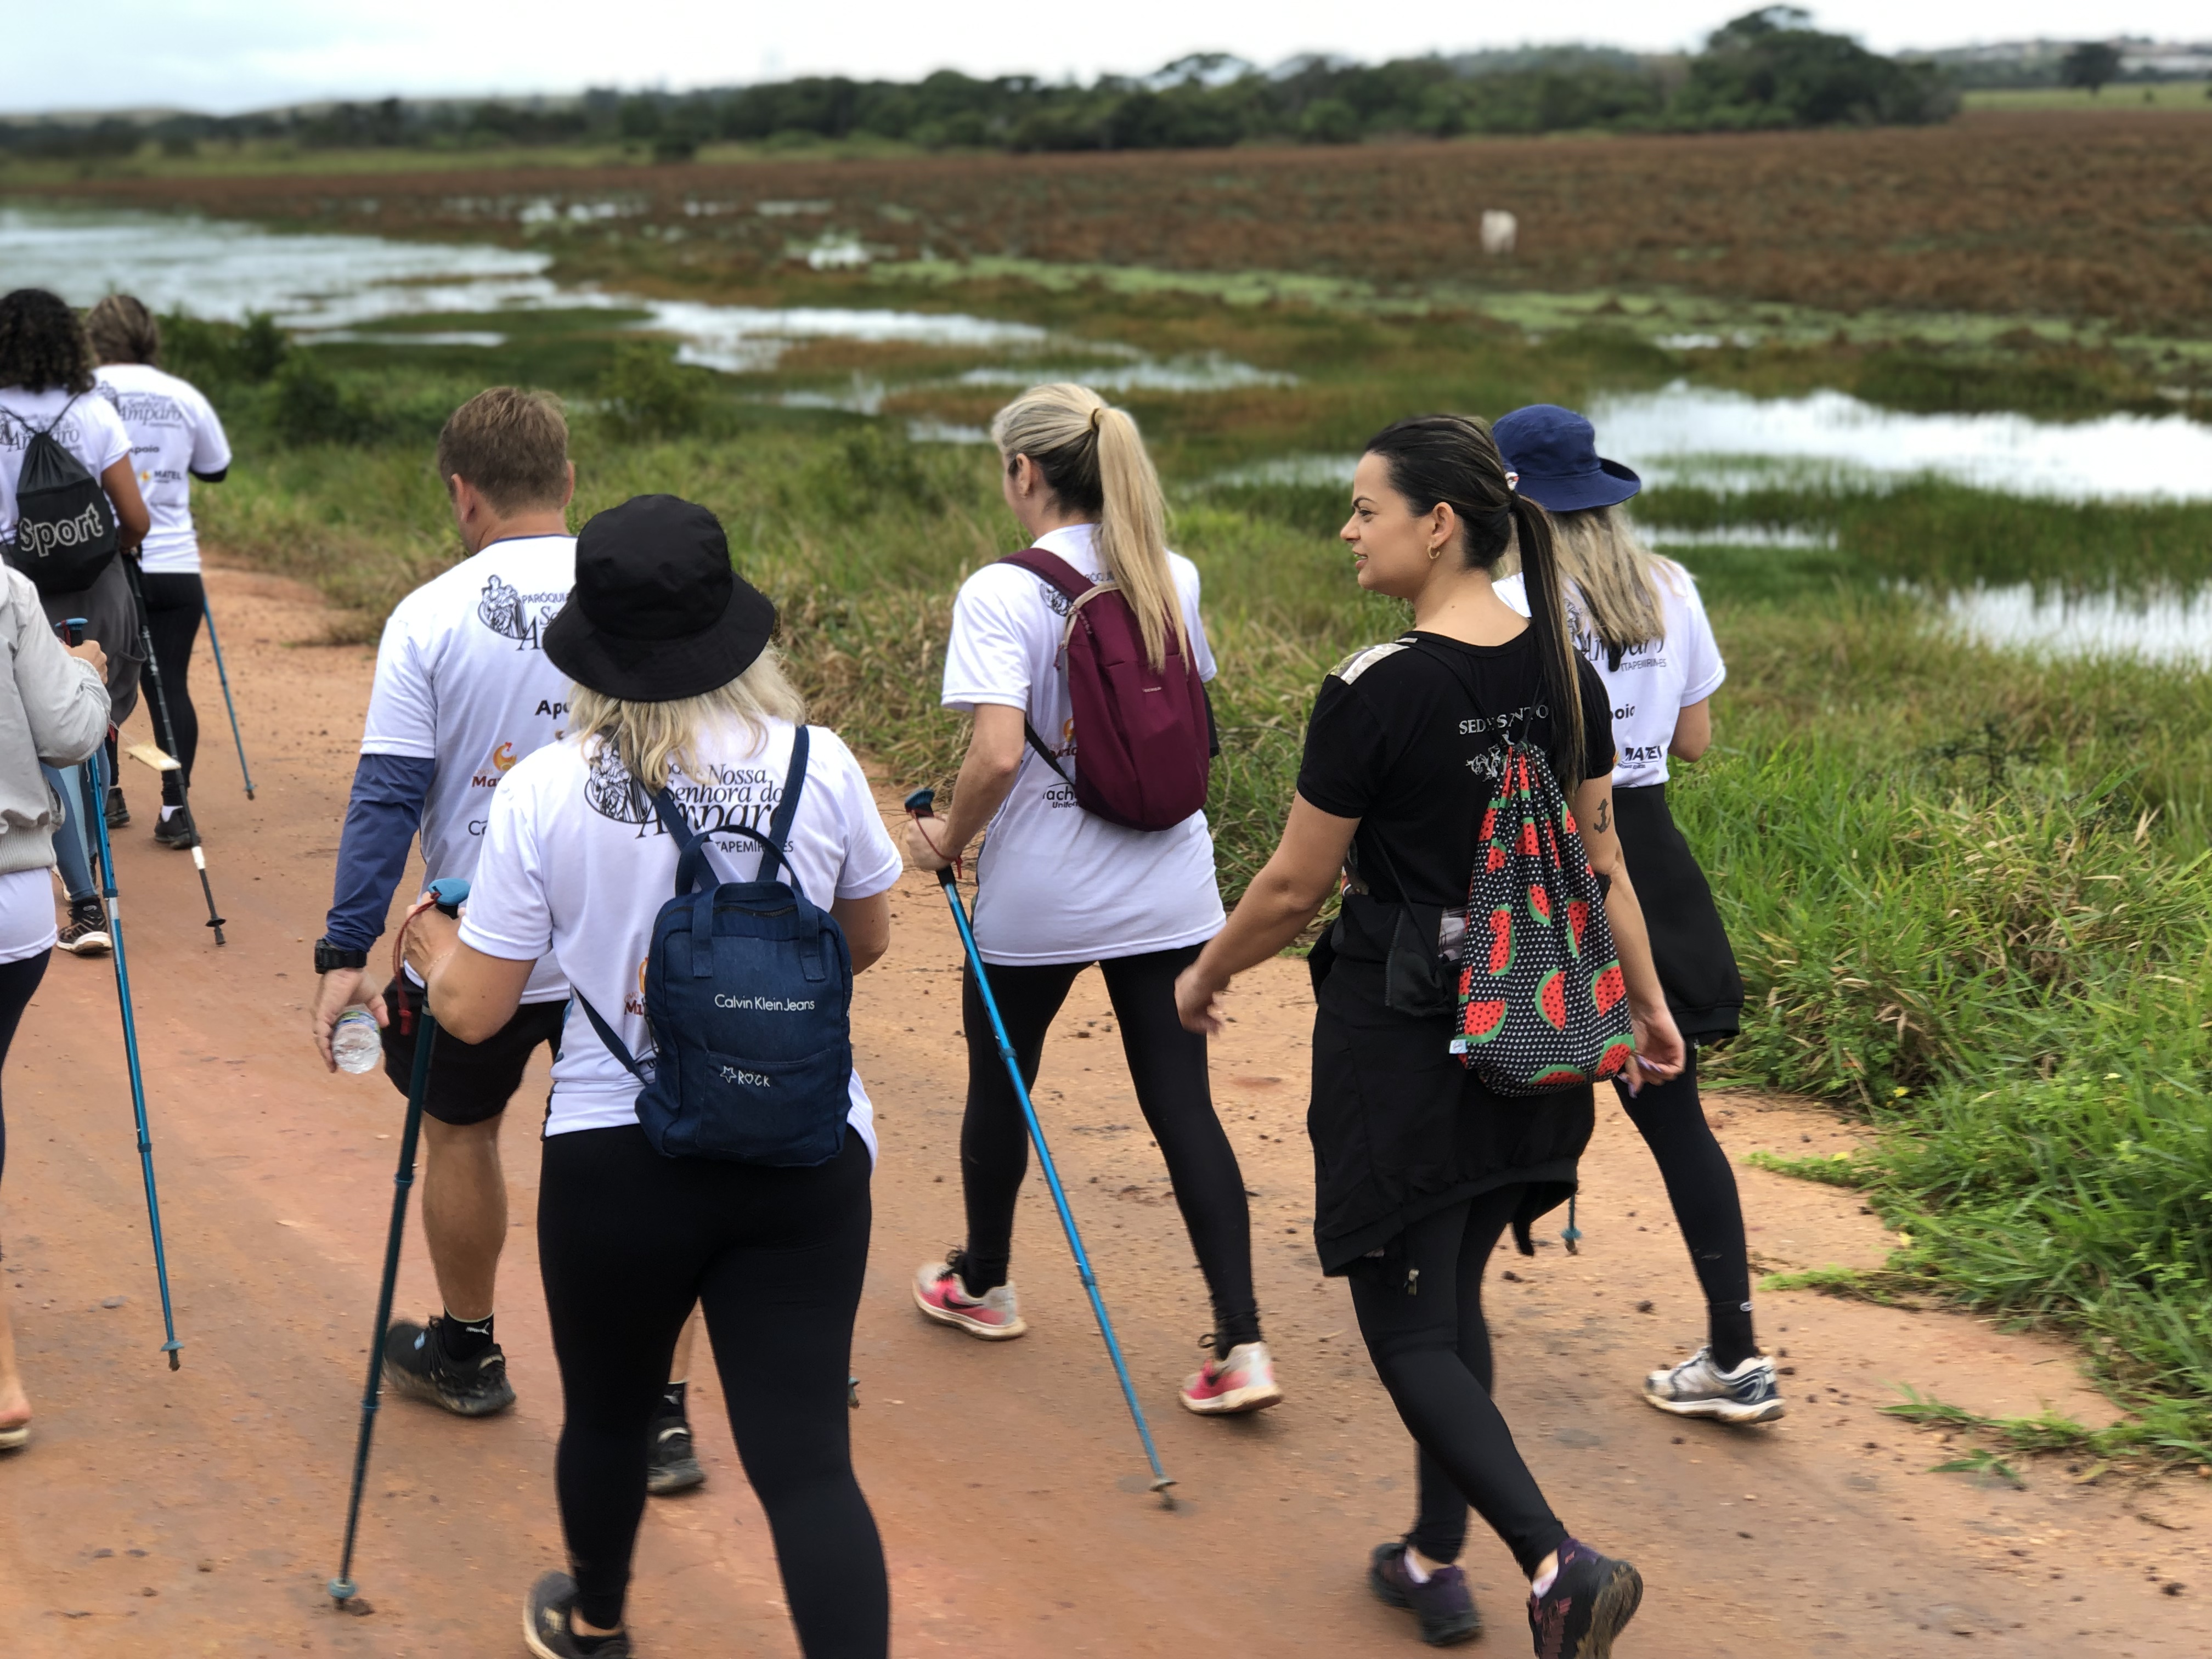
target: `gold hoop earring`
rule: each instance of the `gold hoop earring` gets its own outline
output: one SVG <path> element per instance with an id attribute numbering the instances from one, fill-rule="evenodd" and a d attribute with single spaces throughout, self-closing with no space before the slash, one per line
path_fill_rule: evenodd
<path id="1" fill-rule="evenodd" d="M 1430 550 L 1429 556 L 1431 562 L 1435 561 L 1441 556 L 1442 547 L 1434 547 Z"/>

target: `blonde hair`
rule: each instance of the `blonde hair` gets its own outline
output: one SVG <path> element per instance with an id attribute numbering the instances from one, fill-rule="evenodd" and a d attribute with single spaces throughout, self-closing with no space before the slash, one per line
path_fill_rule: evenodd
<path id="1" fill-rule="evenodd" d="M 1169 567 L 1165 543 L 1166 506 L 1158 476 L 1133 417 L 1081 385 L 1062 382 L 1035 386 L 997 412 L 991 434 L 1009 470 L 1017 456 L 1026 455 L 1040 468 L 1046 487 L 1070 510 L 1094 515 L 1098 555 L 1136 617 L 1150 664 L 1156 671 L 1164 665 L 1170 628 L 1186 658 L 1191 651 L 1188 629 Z"/>
<path id="2" fill-rule="evenodd" d="M 696 778 L 701 760 L 696 744 L 703 731 L 732 721 L 745 728 L 756 753 L 767 735 L 767 720 L 773 718 L 804 724 L 807 712 L 805 701 L 787 678 L 780 653 L 770 645 L 741 675 L 715 690 L 690 697 L 663 702 L 623 700 L 574 684 L 571 691 L 572 732 L 583 738 L 586 760 L 610 742 L 629 777 L 650 793 L 666 786 L 672 770 Z"/>
<path id="3" fill-rule="evenodd" d="M 1561 573 L 1577 590 L 1574 602 L 1584 627 L 1593 633 L 1613 663 L 1631 649 L 1659 643 L 1664 640 L 1664 621 L 1656 582 L 1663 577 L 1680 592 L 1684 579 L 1678 566 L 1651 553 L 1643 544 L 1626 513 L 1613 506 L 1556 513 L 1553 516 Z"/>
<path id="4" fill-rule="evenodd" d="M 96 302 L 83 319 L 88 343 L 101 364 L 136 363 L 158 365 L 161 341 L 159 323 L 145 305 L 135 296 L 112 293 Z"/>

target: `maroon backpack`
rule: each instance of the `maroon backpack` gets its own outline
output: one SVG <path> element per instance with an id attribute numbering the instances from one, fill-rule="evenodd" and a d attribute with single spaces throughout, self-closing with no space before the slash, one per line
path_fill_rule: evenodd
<path id="1" fill-rule="evenodd" d="M 1139 830 L 1168 830 L 1202 808 L 1206 795 L 1212 741 L 1208 703 L 1201 678 L 1170 628 L 1162 668 L 1152 668 L 1136 615 L 1113 583 L 1092 583 L 1049 550 L 1035 547 L 1002 559 L 1042 579 L 1064 598 L 1051 607 L 1066 617 L 1058 659 L 1067 673 L 1079 766 L 1071 781 L 1047 742 L 1024 720 L 1029 742 L 1062 779 L 1071 783 L 1079 806 L 1109 822 Z"/>

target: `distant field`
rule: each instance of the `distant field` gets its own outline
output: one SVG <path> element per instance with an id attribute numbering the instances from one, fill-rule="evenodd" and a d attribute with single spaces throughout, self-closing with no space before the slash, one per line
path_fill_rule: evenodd
<path id="1" fill-rule="evenodd" d="M 789 268 L 792 253 L 825 240 L 854 240 L 878 260 L 1004 258 L 1188 272 L 1297 271 L 1417 292 L 1449 283 L 1498 289 L 1662 289 L 1741 302 L 1784 302 L 1846 313 L 1885 307 L 2090 320 L 2129 331 L 2186 333 L 2212 324 L 2212 106 L 2145 122 L 2108 88 L 2106 112 L 1980 113 L 1938 128 L 1635 138 L 1588 137 L 1096 155 L 803 159 L 653 166 L 422 166 L 410 172 L 72 178 L 0 172 L 0 191 L 133 203 L 307 225 L 529 242 L 557 252 L 566 276 L 650 276 L 677 292 L 726 295 Z M 1501 259 L 1480 252 L 1478 221 L 1486 208 L 1514 211 L 1521 224 L 1519 251 Z"/>
<path id="2" fill-rule="evenodd" d="M 2125 112 L 2143 110 L 2200 112 L 2212 107 L 2212 82 L 2173 81 L 2147 84 L 2112 84 L 2094 95 L 2081 88 L 2061 88 L 1972 90 L 1964 94 L 1965 107 L 1971 112 L 2074 111 Z"/>

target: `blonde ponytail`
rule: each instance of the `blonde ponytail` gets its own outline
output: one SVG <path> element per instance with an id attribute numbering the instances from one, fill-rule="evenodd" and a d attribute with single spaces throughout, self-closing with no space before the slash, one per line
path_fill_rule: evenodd
<path id="1" fill-rule="evenodd" d="M 1062 382 L 1033 387 L 997 413 L 991 433 L 1008 468 L 1017 456 L 1026 455 L 1040 468 L 1046 486 L 1069 511 L 1093 515 L 1099 557 L 1135 615 L 1152 666 L 1164 666 L 1170 628 L 1184 657 L 1191 653 L 1188 629 L 1168 562 L 1165 544 L 1165 504 L 1158 477 L 1133 417 L 1079 385 Z"/>

